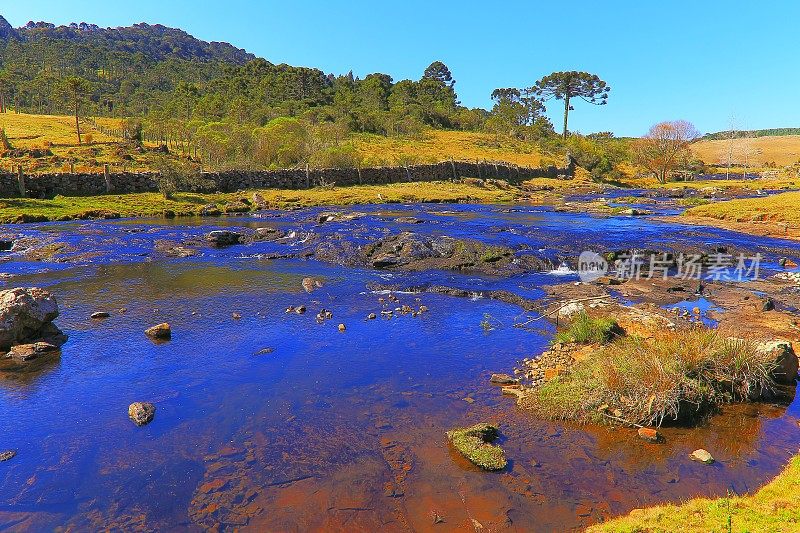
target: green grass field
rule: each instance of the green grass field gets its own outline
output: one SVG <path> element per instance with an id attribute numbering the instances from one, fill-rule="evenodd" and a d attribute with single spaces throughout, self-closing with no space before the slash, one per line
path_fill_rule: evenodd
<path id="1" fill-rule="evenodd" d="M 66 197 L 58 196 L 52 199 L 39 199 L 17 198 L 0 199 L 0 223 L 42 220 L 66 220 L 96 216 L 92 211 L 112 213 L 125 217 L 160 216 L 167 210 L 173 211 L 177 216 L 194 216 L 204 204 L 217 203 L 221 209 L 225 203 L 242 198 L 250 200 L 253 192 L 259 192 L 273 209 L 301 206 L 332 205 L 349 205 L 375 203 L 463 202 L 486 203 L 512 202 L 518 190 L 451 182 L 423 182 L 368 186 L 360 186 L 298 190 L 279 190 L 275 189 L 215 194 L 177 193 L 170 201 L 157 193 L 136 193 L 132 194 Z"/>

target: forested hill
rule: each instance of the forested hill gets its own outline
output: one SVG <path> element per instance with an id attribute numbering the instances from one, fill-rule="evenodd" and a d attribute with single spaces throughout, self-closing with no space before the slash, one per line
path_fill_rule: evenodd
<path id="1" fill-rule="evenodd" d="M 733 138 L 752 138 L 778 136 L 795 135 L 800 135 L 800 128 L 776 128 L 756 130 L 746 130 L 726 131 L 710 133 L 703 136 L 703 140 L 721 140 Z"/>
<path id="2" fill-rule="evenodd" d="M 26 26 L 15 29 L 0 14 L 0 38 L 7 40 L 14 40 L 51 46 L 56 42 L 62 43 L 61 49 L 76 52 L 86 48 L 106 52 L 139 53 L 152 60 L 161 61 L 168 59 L 179 59 L 197 61 L 218 61 L 235 64 L 243 64 L 255 58 L 255 56 L 228 43 L 220 42 L 206 42 L 198 39 L 181 30 L 158 25 L 138 24 L 129 27 L 103 28 L 93 24 L 81 23 L 74 23 L 67 26 L 58 26 L 45 22 L 29 22 Z"/>

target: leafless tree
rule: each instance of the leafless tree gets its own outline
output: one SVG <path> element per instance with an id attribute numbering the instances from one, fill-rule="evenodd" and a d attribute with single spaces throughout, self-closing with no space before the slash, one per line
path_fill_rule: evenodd
<path id="1" fill-rule="evenodd" d="M 672 172 L 686 166 L 692 156 L 688 146 L 700 136 L 694 125 L 683 120 L 668 122 L 662 122 L 652 126 L 646 135 L 634 144 L 634 153 L 636 162 L 657 178 L 660 183 L 665 183 Z"/>

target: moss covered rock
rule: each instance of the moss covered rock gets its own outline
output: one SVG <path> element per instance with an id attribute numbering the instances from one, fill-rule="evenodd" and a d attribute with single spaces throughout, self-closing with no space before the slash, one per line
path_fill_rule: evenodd
<path id="1" fill-rule="evenodd" d="M 486 423 L 482 423 L 470 427 L 454 429 L 446 433 L 447 437 L 452 445 L 463 455 L 475 465 L 485 470 L 495 471 L 503 469 L 507 463 L 504 452 L 501 447 L 491 444 L 500 436 L 497 427 Z"/>

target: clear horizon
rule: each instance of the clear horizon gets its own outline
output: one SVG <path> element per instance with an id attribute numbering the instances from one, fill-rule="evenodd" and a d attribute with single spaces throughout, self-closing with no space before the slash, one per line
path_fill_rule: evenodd
<path id="1" fill-rule="evenodd" d="M 143 0 L 135 4 L 115 5 L 94 0 L 77 0 L 66 5 L 50 0 L 29 0 L 23 4 L 4 6 L 0 12 L 15 28 L 32 20 L 64 24 L 86 22 L 109 28 L 143 22 L 179 28 L 202 40 L 227 42 L 272 62 L 319 68 L 327 73 L 342 74 L 351 70 L 361 78 L 372 72 L 383 72 L 397 79 L 418 79 L 427 65 L 438 59 L 448 64 L 457 82 L 456 89 L 463 106 L 491 108 L 490 92 L 497 87 L 526 87 L 555 70 L 583 70 L 597 74 L 612 87 L 608 105 L 600 107 L 578 102 L 570 116 L 570 130 L 583 132 L 611 131 L 620 136 L 641 136 L 656 121 L 682 119 L 692 121 L 702 133 L 734 128 L 757 129 L 800 126 L 800 112 L 781 88 L 799 85 L 800 73 L 794 67 L 794 25 L 800 14 L 800 5 L 788 1 L 732 6 L 730 2 L 706 2 L 701 7 L 685 1 L 661 6 L 608 2 L 601 11 L 594 4 L 579 2 L 566 12 L 551 4 L 518 7 L 516 11 L 494 11 L 474 2 L 429 4 L 414 0 L 399 6 L 353 2 L 339 7 L 316 1 L 297 6 L 267 1 L 254 6 L 244 0 L 230 0 L 223 11 L 215 4 L 200 2 Z M 548 114 L 558 126 L 562 110 L 560 102 L 548 102 Z"/>

